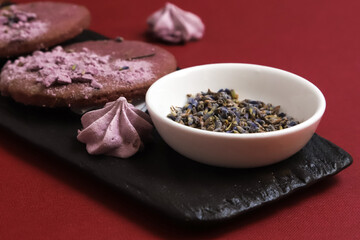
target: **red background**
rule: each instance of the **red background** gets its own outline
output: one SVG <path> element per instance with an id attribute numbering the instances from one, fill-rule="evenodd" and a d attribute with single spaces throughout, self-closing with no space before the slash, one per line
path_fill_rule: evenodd
<path id="1" fill-rule="evenodd" d="M 62 163 L 50 155 L 45 154 L 0 127 L 0 239 L 360 239 L 360 206 L 359 142 L 360 38 L 360 0 L 304 0 L 300 1 L 278 0 L 266 0 L 260 1 L 238 0 L 208 1 L 202 0 L 174 0 L 175 5 L 201 16 L 206 26 L 206 33 L 202 40 L 178 46 L 171 46 L 157 43 L 175 55 L 181 68 L 207 63 L 226 62 L 252 63 L 271 66 L 287 70 L 307 78 L 322 90 L 327 101 L 327 109 L 317 133 L 341 147 L 351 154 L 354 159 L 354 164 L 339 174 L 292 195 L 276 203 L 244 215 L 233 221 L 206 229 L 184 227 L 122 195 L 116 194 L 109 188 L 84 173 Z M 70 2 L 86 5 L 93 15 L 90 29 L 110 37 L 121 36 L 125 38 L 145 41 L 146 19 L 153 12 L 164 6 L 165 0 L 142 0 L 120 1 L 105 0 L 97 1 L 74 0 Z"/>

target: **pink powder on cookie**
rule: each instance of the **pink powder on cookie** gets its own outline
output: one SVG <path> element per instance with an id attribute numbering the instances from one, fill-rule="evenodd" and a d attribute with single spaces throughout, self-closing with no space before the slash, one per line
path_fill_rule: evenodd
<path id="1" fill-rule="evenodd" d="M 137 109 L 131 104 L 127 102 L 126 98 L 120 97 L 118 100 L 108 103 L 101 109 L 88 112 L 83 115 L 81 119 L 83 130 L 79 131 L 77 138 L 79 141 L 86 144 L 86 148 L 89 154 L 103 154 L 123 158 L 127 158 L 135 154 L 140 149 L 143 147 L 143 142 L 150 138 L 153 127 L 151 123 L 150 116 L 138 109 Z"/>
<path id="2" fill-rule="evenodd" d="M 110 55 L 101 56 L 92 52 L 88 48 L 83 48 L 81 52 L 69 51 L 65 51 L 61 46 L 57 46 L 51 51 L 44 52 L 40 51 L 36 51 L 30 56 L 17 58 L 12 64 L 10 61 L 5 65 L 1 75 L 2 81 L 10 81 L 16 79 L 32 79 L 48 88 L 54 86 L 65 85 L 73 83 L 90 83 L 91 88 L 101 88 L 102 84 L 96 79 L 100 77 L 108 79 L 118 79 L 118 81 L 123 83 L 137 81 L 146 78 L 154 77 L 151 69 L 152 64 L 146 61 L 119 60 L 112 60 Z"/>
<path id="3" fill-rule="evenodd" d="M 13 42 L 20 41 L 31 40 L 46 32 L 48 28 L 48 24 L 46 22 L 40 21 L 35 13 L 26 12 L 19 10 L 14 5 L 0 10 L 0 41 L 5 42 Z"/>

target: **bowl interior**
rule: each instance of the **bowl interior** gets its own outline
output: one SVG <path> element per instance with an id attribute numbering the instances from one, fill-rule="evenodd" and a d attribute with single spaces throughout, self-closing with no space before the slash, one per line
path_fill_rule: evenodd
<path id="1" fill-rule="evenodd" d="M 208 89 L 215 91 L 226 88 L 230 89 L 234 89 L 239 96 L 239 100 L 247 99 L 258 100 L 275 105 L 281 105 L 280 111 L 281 111 L 301 122 L 307 120 L 316 113 L 322 115 L 325 108 L 325 100 L 320 90 L 308 81 L 294 74 L 281 70 L 269 67 L 249 64 L 211 64 L 183 69 L 165 76 L 153 84 L 149 90 L 146 99 L 146 103 L 152 112 L 164 117 L 170 113 L 170 106 L 183 106 L 187 99 L 186 94 L 195 94 Z"/>

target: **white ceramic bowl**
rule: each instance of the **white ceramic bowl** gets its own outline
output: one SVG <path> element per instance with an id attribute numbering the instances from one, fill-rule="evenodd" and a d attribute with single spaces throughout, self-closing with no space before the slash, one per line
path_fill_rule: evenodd
<path id="1" fill-rule="evenodd" d="M 326 104 L 324 96 L 317 87 L 305 79 L 292 73 L 274 68 L 257 65 L 233 63 L 224 63 L 204 65 L 192 67 L 174 72 L 163 77 L 157 81 L 151 86 L 146 95 L 146 105 L 155 126 L 159 133 L 166 143 L 179 153 L 193 160 L 211 165 L 227 167 L 240 167 L 244 168 L 264 166 L 278 162 L 287 158 L 299 151 L 310 140 L 316 129 L 325 110 Z M 275 105 L 281 105 L 281 111 L 301 122 L 301 123 L 293 127 L 272 132 L 237 134 L 201 130 L 182 125 L 167 118 L 171 106 L 183 107 L 186 103 L 186 93 L 195 94 L 208 89 L 215 91 L 226 88 L 234 89 L 239 96 L 239 100 L 248 99 L 258 100 Z"/>

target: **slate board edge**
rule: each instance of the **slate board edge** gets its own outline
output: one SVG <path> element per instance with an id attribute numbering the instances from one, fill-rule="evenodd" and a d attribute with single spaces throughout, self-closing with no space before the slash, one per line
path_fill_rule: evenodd
<path id="1" fill-rule="evenodd" d="M 332 172 L 321 177 L 319 177 L 311 181 L 303 183 L 303 184 L 297 187 L 293 188 L 289 191 L 285 193 L 284 193 L 278 197 L 271 200 L 260 202 L 262 203 L 255 205 L 257 206 L 250 207 L 244 210 L 240 210 L 236 213 L 225 218 L 211 219 L 202 219 L 190 220 L 196 223 L 201 223 L 205 222 L 210 224 L 215 223 L 217 223 L 221 221 L 229 221 L 237 218 L 241 216 L 257 210 L 257 209 L 265 207 L 269 205 L 272 203 L 280 201 L 296 193 L 306 189 L 320 182 L 325 181 L 329 178 L 336 175 L 347 168 L 351 166 L 353 162 L 353 159 L 351 155 L 346 152 L 342 149 L 340 150 L 343 150 L 345 154 L 346 153 L 348 157 L 348 161 L 344 162 L 343 166 L 336 169 Z M 327 141 L 329 140 L 323 139 L 325 140 L 332 144 L 334 143 Z"/>
<path id="2" fill-rule="evenodd" d="M 318 178 L 305 182 L 297 187 L 287 192 L 282 194 L 276 198 L 259 203 L 244 210 L 242 209 L 236 209 L 234 213 L 225 217 L 216 218 L 198 218 L 191 214 L 184 213 L 180 218 L 178 213 L 173 214 L 168 211 L 168 209 L 163 209 L 162 206 L 157 206 L 151 201 L 147 201 L 140 195 L 142 194 L 136 195 L 136 189 L 132 189 L 131 185 L 126 182 L 121 186 L 114 184 L 111 180 L 105 179 L 107 178 L 83 167 L 74 164 L 54 151 L 41 144 L 41 140 L 38 144 L 31 139 L 23 136 L 20 131 L 9 126 L 5 126 L 1 123 L 1 127 L 24 140 L 38 149 L 53 156 L 59 161 L 63 162 L 82 171 L 82 172 L 99 180 L 105 184 L 111 187 L 116 191 L 129 197 L 142 204 L 160 211 L 163 215 L 167 216 L 178 222 L 184 222 L 189 224 L 204 225 L 216 223 L 235 219 L 243 215 L 256 210 L 257 209 L 278 201 L 300 190 L 305 189 L 319 182 L 337 174 L 351 165 L 354 159 L 344 149 L 338 148 L 347 156 L 348 161 L 343 163 L 343 166 L 335 168 L 332 172 Z M 336 146 L 336 145 L 320 136 L 318 136 L 330 144 Z"/>

